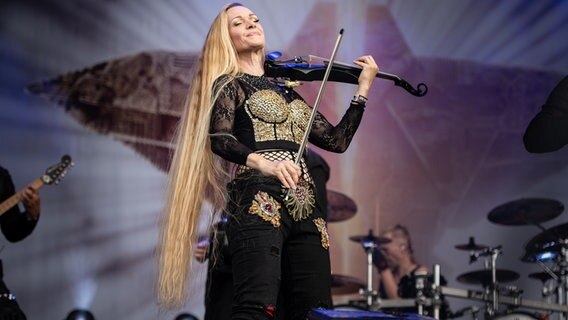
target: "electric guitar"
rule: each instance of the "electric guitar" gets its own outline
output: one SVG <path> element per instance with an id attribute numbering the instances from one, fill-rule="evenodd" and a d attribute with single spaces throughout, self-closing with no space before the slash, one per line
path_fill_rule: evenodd
<path id="1" fill-rule="evenodd" d="M 54 184 L 58 184 L 65 175 L 70 167 L 74 165 L 69 155 L 64 155 L 59 163 L 56 164 L 47 168 L 45 174 L 40 177 L 36 179 L 30 184 L 33 188 L 37 190 L 45 184 L 50 185 Z M 26 188 L 23 188 L 12 196 L 1 203 L 0 204 L 0 216 L 10 209 L 23 200 L 23 194 Z"/>

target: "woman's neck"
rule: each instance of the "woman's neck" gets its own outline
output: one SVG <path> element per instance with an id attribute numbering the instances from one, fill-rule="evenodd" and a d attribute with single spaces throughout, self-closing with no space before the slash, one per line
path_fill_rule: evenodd
<path id="1" fill-rule="evenodd" d="M 260 76 L 264 74 L 264 54 L 262 50 L 250 52 L 238 54 L 238 60 L 239 68 L 241 72 L 257 76 Z"/>

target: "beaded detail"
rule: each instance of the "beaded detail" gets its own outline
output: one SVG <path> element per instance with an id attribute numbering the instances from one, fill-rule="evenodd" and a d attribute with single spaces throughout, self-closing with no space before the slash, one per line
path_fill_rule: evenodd
<path id="1" fill-rule="evenodd" d="M 277 140 L 292 141 L 301 145 L 303 136 L 308 124 L 312 109 L 302 99 L 296 99 L 288 103 L 280 93 L 282 89 L 267 81 L 264 77 L 256 77 L 244 74 L 241 79 L 256 90 L 245 102 L 245 109 L 252 121 L 256 142 Z"/>
<path id="2" fill-rule="evenodd" d="M 251 206 L 248 211 L 251 214 L 255 214 L 262 218 L 263 220 L 271 223 L 275 227 L 280 227 L 280 212 L 281 204 L 265 192 L 259 191 L 255 196 Z"/>
<path id="3" fill-rule="evenodd" d="M 321 235 L 321 243 L 323 248 L 327 250 L 330 246 L 330 242 L 329 235 L 327 229 L 325 220 L 321 218 L 315 218 L 317 219 L 313 219 L 313 221 Z"/>
<path id="4" fill-rule="evenodd" d="M 295 221 L 299 221 L 307 218 L 312 212 L 315 205 L 315 196 L 313 190 L 309 184 L 301 178 L 297 185 L 295 190 L 289 189 L 283 189 L 283 196 L 285 197 L 288 192 L 288 198 L 285 204 L 291 216 Z"/>

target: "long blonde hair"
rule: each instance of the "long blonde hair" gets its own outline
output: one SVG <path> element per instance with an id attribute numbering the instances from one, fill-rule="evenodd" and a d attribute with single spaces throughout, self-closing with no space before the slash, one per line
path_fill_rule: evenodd
<path id="1" fill-rule="evenodd" d="M 197 226 L 203 199 L 210 201 L 218 214 L 225 204 L 225 187 L 227 180 L 227 171 L 221 159 L 212 153 L 208 134 L 213 103 L 220 92 L 212 89 L 214 81 L 223 74 L 236 76 L 239 70 L 237 55 L 230 39 L 227 9 L 241 4 L 233 3 L 224 6 L 213 22 L 207 35 L 185 104 L 184 113 L 181 120 L 176 139 L 177 146 L 169 173 L 169 182 L 164 213 L 161 223 L 159 245 L 158 304 L 168 308 L 182 306 L 186 298 L 187 284 L 191 272 L 193 247 L 197 237 Z M 232 78 L 228 76 L 226 82 L 215 88 L 221 88 Z"/>

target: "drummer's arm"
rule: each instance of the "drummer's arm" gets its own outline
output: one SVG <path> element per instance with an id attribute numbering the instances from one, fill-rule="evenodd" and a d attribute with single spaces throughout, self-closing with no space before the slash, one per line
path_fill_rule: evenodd
<path id="1" fill-rule="evenodd" d="M 390 268 L 387 268 L 381 271 L 380 270 L 381 283 L 387 295 L 387 298 L 392 299 L 398 299 L 400 298 L 398 294 L 398 285 L 395 280 L 394 276 Z"/>

